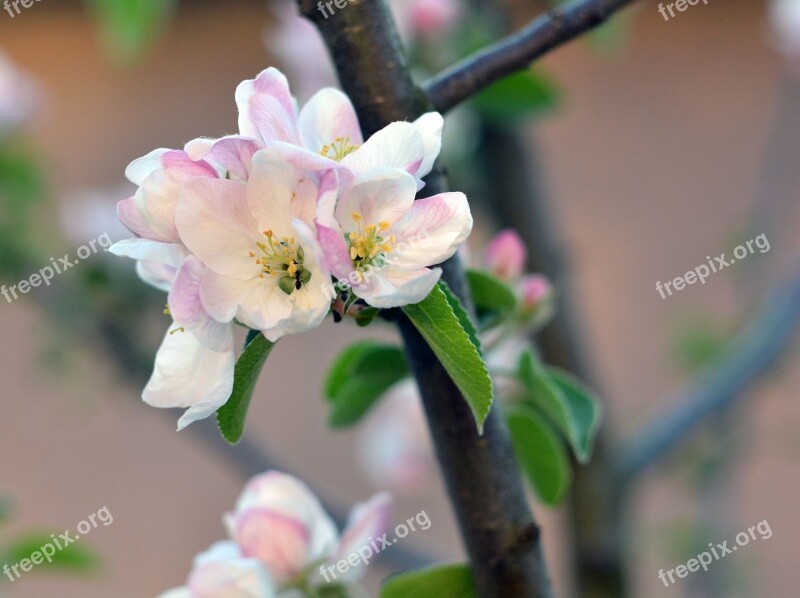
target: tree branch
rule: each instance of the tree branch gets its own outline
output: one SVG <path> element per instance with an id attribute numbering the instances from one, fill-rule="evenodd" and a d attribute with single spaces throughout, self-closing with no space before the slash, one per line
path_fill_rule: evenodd
<path id="1" fill-rule="evenodd" d="M 401 314 L 398 322 L 411 366 L 420 388 L 431 434 L 448 491 L 472 565 L 473 576 L 480 596 L 513 596 L 517 598 L 538 598 L 552 595 L 541 549 L 540 534 L 529 507 L 502 414 L 496 406 L 485 421 L 484 436 L 478 436 L 472 414 L 463 398 L 444 369 L 413 325 Z M 312 0 L 299 0 L 301 11 L 318 25 L 332 55 L 343 88 L 355 105 L 366 136 L 394 121 L 412 119 L 431 108 L 423 93 L 414 87 L 400 48 L 399 40 L 385 3 L 379 0 L 353 2 L 327 19 L 323 19 Z M 470 302 L 461 267 L 456 258 L 443 264 L 444 278 L 467 306 Z M 444 177 L 438 172 L 427 178 L 426 194 L 437 193 L 445 188 Z"/>
<path id="2" fill-rule="evenodd" d="M 657 423 L 645 429 L 619 448 L 619 473 L 623 483 L 629 483 L 635 479 L 647 468 L 661 459 L 703 422 L 721 411 L 729 408 L 744 396 L 744 390 L 773 367 L 790 343 L 800 322 L 800 268 L 793 276 L 782 283 L 763 301 L 747 328 L 739 334 L 722 355 L 696 375 L 694 379 L 664 402 L 669 405 L 677 405 L 668 413 L 657 418 Z"/>
<path id="3" fill-rule="evenodd" d="M 424 87 L 435 108 L 440 112 L 444 113 L 491 84 L 516 71 L 526 68 L 536 59 L 551 50 L 602 24 L 614 13 L 635 0 L 584 0 L 563 8 L 555 8 L 542 15 L 517 32 L 473 54 L 426 81 Z"/>

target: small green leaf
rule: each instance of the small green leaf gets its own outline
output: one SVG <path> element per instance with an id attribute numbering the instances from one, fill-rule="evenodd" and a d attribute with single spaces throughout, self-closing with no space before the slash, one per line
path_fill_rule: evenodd
<path id="1" fill-rule="evenodd" d="M 248 336 L 248 341 L 235 366 L 233 391 L 230 398 L 217 412 L 217 421 L 221 433 L 227 442 L 235 444 L 241 440 L 244 430 L 249 405 L 262 368 L 275 344 L 267 340 L 262 334 L 251 332 Z"/>
<path id="2" fill-rule="evenodd" d="M 566 398 L 573 426 L 573 432 L 570 439 L 579 461 L 583 463 L 587 462 L 591 455 L 595 438 L 602 419 L 602 405 L 598 397 L 577 378 L 565 371 L 549 366 L 548 371 Z"/>
<path id="3" fill-rule="evenodd" d="M 344 427 L 358 422 L 385 392 L 396 383 L 409 376 L 409 370 L 405 356 L 401 348 L 372 341 L 364 341 L 349 347 L 335 360 L 330 369 L 324 387 L 324 394 L 333 407 L 328 422 L 333 427 Z"/>
<path id="4" fill-rule="evenodd" d="M 356 324 L 360 327 L 366 327 L 370 325 L 378 314 L 380 310 L 376 308 L 372 307 L 367 307 L 360 310 L 355 316 Z"/>
<path id="5" fill-rule="evenodd" d="M 556 505 L 562 500 L 571 482 L 571 468 L 565 446 L 559 437 L 545 421 L 537 415 L 531 407 L 525 405 L 510 407 L 506 415 L 516 455 L 533 489 L 540 500 L 547 505 Z"/>
<path id="6" fill-rule="evenodd" d="M 383 586 L 380 593 L 380 598 L 477 598 L 477 594 L 470 569 L 467 565 L 457 564 L 436 566 L 394 576 L 389 579 Z"/>
<path id="7" fill-rule="evenodd" d="M 530 404 L 548 415 L 566 437 L 578 460 L 583 464 L 589 460 L 592 443 L 598 427 L 600 410 L 599 401 L 573 377 L 555 368 L 545 368 L 531 350 L 527 350 L 520 358 L 519 369 L 520 379 L 528 391 L 527 397 Z"/>
<path id="8" fill-rule="evenodd" d="M 33 553 L 40 552 L 42 547 L 49 544 L 53 553 L 50 557 L 52 562 L 48 562 L 47 558 L 42 554 L 43 561 L 35 568 L 66 570 L 83 573 L 91 571 L 99 566 L 99 558 L 92 552 L 75 543 L 65 547 L 61 550 L 57 550 L 50 534 L 44 533 L 36 534 L 28 534 L 13 541 L 0 556 L 0 564 L 4 563 L 10 565 L 18 563 L 24 559 L 30 559 Z M 52 551 L 49 547 L 48 553 Z"/>
<path id="9" fill-rule="evenodd" d="M 461 325 L 467 333 L 473 344 L 482 356 L 481 344 L 476 327 L 464 308 L 460 301 L 450 289 L 448 285 L 442 281 L 439 284 L 447 299 L 448 303 L 457 317 Z"/>
<path id="10" fill-rule="evenodd" d="M 430 346 L 466 400 L 473 413 L 479 432 L 482 433 L 484 422 L 490 410 L 494 396 L 493 384 L 484 361 L 469 333 L 460 322 L 469 317 L 458 304 L 456 309 L 460 311 L 458 316 L 441 286 L 436 286 L 427 298 L 418 304 L 405 306 L 403 310 Z"/>
<path id="11" fill-rule="evenodd" d="M 100 27 L 101 40 L 112 58 L 122 63 L 129 63 L 139 57 L 162 31 L 174 12 L 177 0 L 84 0 L 92 12 Z"/>
<path id="12" fill-rule="evenodd" d="M 525 70 L 510 75 L 495 83 L 475 96 L 474 105 L 481 115 L 487 119 L 502 123 L 512 123 L 551 109 L 560 101 L 560 94 L 552 80 L 537 71 Z"/>
<path id="13" fill-rule="evenodd" d="M 465 273 L 470 287 L 472 299 L 475 304 L 479 322 L 484 330 L 500 322 L 517 307 L 517 297 L 513 290 L 501 280 L 487 273 L 476 270 L 469 270 Z"/>

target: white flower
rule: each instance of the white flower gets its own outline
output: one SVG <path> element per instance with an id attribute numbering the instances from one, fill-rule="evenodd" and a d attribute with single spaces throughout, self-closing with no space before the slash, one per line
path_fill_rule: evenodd
<path id="1" fill-rule="evenodd" d="M 319 193 L 325 193 L 324 183 L 317 184 L 312 173 L 305 173 L 282 161 L 276 151 L 262 150 L 253 156 L 251 175 L 246 183 L 223 179 L 195 178 L 185 183 L 183 195 L 177 209 L 176 222 L 180 237 L 189 249 L 209 269 L 200 282 L 199 292 L 203 307 L 219 322 L 229 322 L 235 317 L 245 325 L 263 332 L 269 340 L 274 341 L 284 335 L 302 332 L 318 326 L 330 310 L 330 301 L 318 284 L 330 278 L 320 261 L 319 251 L 312 227 Z"/>
<path id="2" fill-rule="evenodd" d="M 441 270 L 430 266 L 441 263 L 453 255 L 470 234 L 473 222 L 466 197 L 461 193 L 444 193 L 415 201 L 416 186 L 412 175 L 396 169 L 376 169 L 356 180 L 352 186 L 344 191 L 335 204 L 327 199 L 320 204 L 320 216 L 317 227 L 319 241 L 332 274 L 340 280 L 347 280 L 356 295 L 374 307 L 391 308 L 420 302 L 428 295 L 441 276 Z"/>

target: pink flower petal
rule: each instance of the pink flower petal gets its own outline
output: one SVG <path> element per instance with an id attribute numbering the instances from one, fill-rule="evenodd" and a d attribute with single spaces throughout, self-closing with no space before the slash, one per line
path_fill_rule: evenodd
<path id="1" fill-rule="evenodd" d="M 395 122 L 377 132 L 364 143 L 361 148 L 348 155 L 340 163 L 358 174 L 365 174 L 376 168 L 398 168 L 406 171 L 413 175 L 417 174 L 425 158 L 425 146 L 421 134 L 413 124 L 405 122 Z"/>
<path id="2" fill-rule="evenodd" d="M 236 101 L 240 111 L 239 122 L 240 133 L 245 136 L 255 138 L 263 142 L 275 140 L 298 144 L 300 143 L 296 120 L 297 118 L 294 103 L 290 93 L 288 83 L 284 75 L 275 68 L 270 67 L 264 71 L 254 80 L 247 80 L 240 84 L 236 92 Z"/>
<path id="3" fill-rule="evenodd" d="M 316 93 L 301 110 L 299 117 L 299 128 L 304 148 L 319 154 L 324 146 L 333 144 L 337 138 L 347 139 L 352 146 L 360 146 L 363 142 L 362 134 L 354 108 L 349 98 L 339 90 L 332 88 L 325 88 Z"/>
<path id="4" fill-rule="evenodd" d="M 235 522 L 234 538 L 245 556 L 257 559 L 266 566 L 277 581 L 285 581 L 295 576 L 310 562 L 309 553 L 310 534 L 306 525 L 297 519 L 266 508 L 251 508 L 238 515 Z"/>
<path id="5" fill-rule="evenodd" d="M 518 233 L 512 229 L 505 229 L 496 235 L 487 246 L 484 260 L 486 265 L 494 275 L 504 280 L 512 280 L 517 278 L 523 273 L 527 260 L 527 248 Z"/>
<path id="6" fill-rule="evenodd" d="M 336 561 L 347 558 L 350 554 L 358 554 L 361 547 L 369 547 L 372 541 L 387 532 L 390 522 L 392 502 L 391 494 L 383 492 L 376 495 L 366 502 L 355 506 L 351 513 L 332 561 Z M 361 577 L 365 571 L 365 567 L 353 567 L 341 577 L 344 579 L 355 580 Z"/>
<path id="7" fill-rule="evenodd" d="M 336 211 L 337 220 L 346 232 L 356 231 L 370 224 L 376 225 L 381 222 L 387 222 L 391 225 L 399 221 L 413 207 L 416 190 L 416 183 L 413 176 L 401 170 L 390 168 L 374 169 L 367 175 L 357 180 L 352 187 L 340 198 Z M 362 219 L 360 223 L 353 221 L 353 213 L 361 214 Z"/>

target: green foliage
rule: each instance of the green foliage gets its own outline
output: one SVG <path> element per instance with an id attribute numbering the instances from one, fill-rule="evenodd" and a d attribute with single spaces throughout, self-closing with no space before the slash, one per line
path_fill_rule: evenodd
<path id="1" fill-rule="evenodd" d="M 482 356 L 481 344 L 476 327 L 469 315 L 467 314 L 460 301 L 450 289 L 448 285 L 443 281 L 438 284 L 445 295 L 449 305 L 458 319 L 459 322 L 467 333 L 471 342 Z"/>
<path id="2" fill-rule="evenodd" d="M 565 445 L 550 425 L 528 405 L 516 405 L 508 410 L 506 416 L 516 455 L 532 487 L 540 500 L 545 504 L 554 505 L 562 500 L 571 482 L 571 468 Z"/>
<path id="3" fill-rule="evenodd" d="M 385 583 L 380 592 L 380 598 L 477 598 L 477 594 L 469 567 L 461 564 L 446 565 L 436 566 L 394 576 Z"/>
<path id="4" fill-rule="evenodd" d="M 344 427 L 357 423 L 390 387 L 409 375 L 409 370 L 404 353 L 401 348 L 372 341 L 364 341 L 354 344 L 343 351 L 330 367 L 324 388 L 324 394 L 332 408 L 329 418 L 329 424 L 333 427 Z"/>
<path id="5" fill-rule="evenodd" d="M 173 14 L 177 4 L 176 0 L 85 0 L 100 28 L 101 42 L 113 60 L 125 64 L 130 63 L 142 55 L 162 31 Z"/>
<path id="6" fill-rule="evenodd" d="M 596 397 L 571 375 L 554 368 L 546 368 L 529 349 L 521 357 L 518 368 L 518 375 L 526 390 L 526 402 L 547 415 L 569 442 L 578 460 L 582 463 L 589 461 L 592 446 L 600 420 L 600 404 Z"/>
<path id="7" fill-rule="evenodd" d="M 267 358 L 276 344 L 269 341 L 261 334 L 252 331 L 248 336 L 248 341 L 235 366 L 234 383 L 231 397 L 217 412 L 217 420 L 220 431 L 225 440 L 232 444 L 238 443 L 243 436 L 247 413 L 258 378 Z"/>
<path id="8" fill-rule="evenodd" d="M 98 567 L 100 563 L 99 558 L 92 552 L 74 543 L 61 550 L 57 550 L 51 558 L 51 563 L 44 559 L 41 564 L 35 566 L 35 570 L 58 570 L 82 573 L 90 572 Z M 11 564 L 18 563 L 24 559 L 30 559 L 32 554 L 40 550 L 43 545 L 50 544 L 54 546 L 50 533 L 37 533 L 25 535 L 15 540 L 5 549 L 0 557 L 0 563 Z"/>
<path id="9" fill-rule="evenodd" d="M 537 71 L 525 70 L 509 75 L 477 94 L 472 101 L 472 105 L 484 119 L 501 124 L 514 124 L 520 120 L 541 114 L 554 108 L 560 101 L 560 94 L 553 80 Z"/>
<path id="10" fill-rule="evenodd" d="M 417 304 L 405 306 L 403 310 L 430 346 L 462 394 L 472 410 L 478 429 L 482 434 L 483 424 L 491 407 L 494 396 L 493 384 L 484 361 L 474 341 L 474 327 L 470 323 L 472 336 L 461 323 L 470 319 L 458 302 L 453 304 L 442 286 L 436 286 L 426 299 Z"/>
<path id="11" fill-rule="evenodd" d="M 518 301 L 514 290 L 501 280 L 485 272 L 476 270 L 467 270 L 466 275 L 472 298 L 476 308 L 478 320 L 481 330 L 485 330 L 501 322 L 516 309 Z"/>

